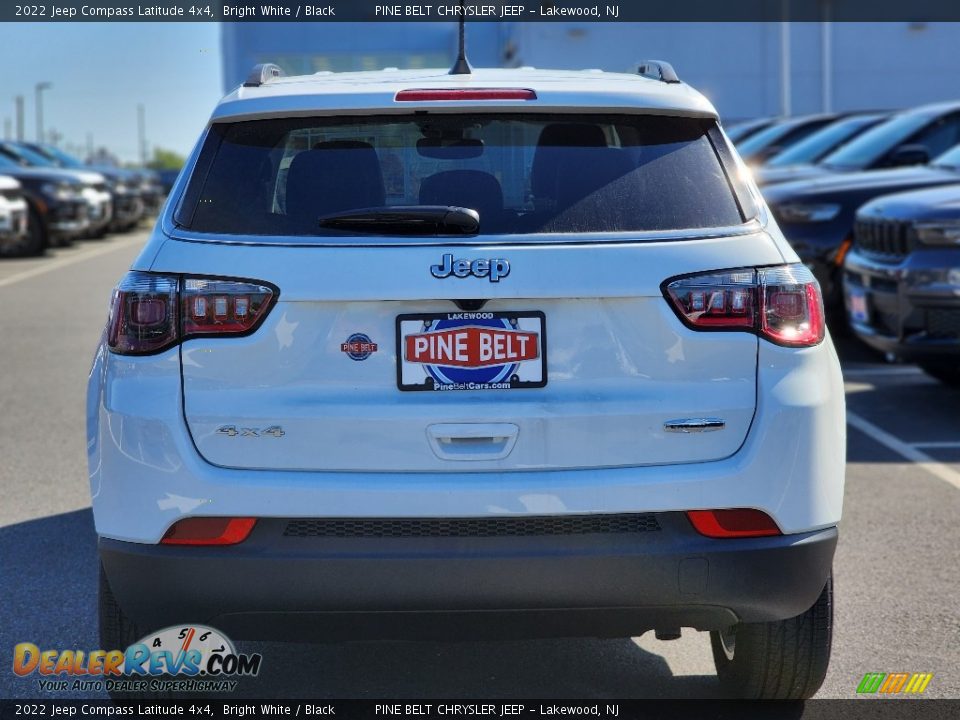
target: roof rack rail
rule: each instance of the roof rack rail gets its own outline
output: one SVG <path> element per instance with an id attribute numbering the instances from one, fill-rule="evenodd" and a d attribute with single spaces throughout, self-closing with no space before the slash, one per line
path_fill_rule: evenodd
<path id="1" fill-rule="evenodd" d="M 647 60 L 640 63 L 637 72 L 642 76 L 646 77 L 666 83 L 681 83 L 679 78 L 671 64 L 665 61 L 655 60 Z"/>
<path id="2" fill-rule="evenodd" d="M 287 74 L 278 65 L 271 63 L 262 63 L 255 66 L 248 75 L 243 84 L 244 87 L 258 87 L 266 83 L 272 79 L 285 76 Z"/>

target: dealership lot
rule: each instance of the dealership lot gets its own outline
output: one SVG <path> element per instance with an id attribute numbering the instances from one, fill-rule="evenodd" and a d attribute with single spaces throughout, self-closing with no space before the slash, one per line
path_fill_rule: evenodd
<path id="1" fill-rule="evenodd" d="M 86 475 L 84 439 L 84 390 L 90 356 L 103 325 L 110 289 L 137 253 L 144 238 L 142 233 L 55 251 L 52 258 L 0 262 L 0 302 L 6 310 L 0 347 L 0 386 L 4 410 L 0 417 L 0 577 L 0 608 L 0 696 L 37 697 L 36 676 L 20 680 L 9 671 L 13 645 L 30 641 L 44 648 L 96 650 L 96 554 Z M 926 696 L 960 698 L 960 648 L 955 593 L 960 584 L 960 411 L 960 391 L 946 389 L 910 366 L 887 366 L 853 344 L 844 342 L 843 351 L 850 417 L 846 506 L 836 567 L 838 606 L 833 660 L 821 697 L 851 697 L 865 672 L 933 672 Z M 678 642 L 658 642 L 649 634 L 638 640 L 568 640 L 467 643 L 359 644 L 343 647 L 249 643 L 244 648 L 265 653 L 262 676 L 240 684 L 243 696 L 338 697 L 713 697 L 718 693 L 707 636 L 687 631 Z"/>

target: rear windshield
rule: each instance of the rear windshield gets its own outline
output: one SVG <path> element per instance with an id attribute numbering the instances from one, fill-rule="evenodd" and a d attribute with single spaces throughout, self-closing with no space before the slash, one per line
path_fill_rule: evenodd
<path id="1" fill-rule="evenodd" d="M 733 226 L 745 221 L 738 198 L 746 205 L 747 193 L 728 177 L 721 154 L 729 166 L 729 156 L 713 120 L 640 116 L 421 115 L 403 116 L 270 119 L 213 125 L 176 218 L 180 225 L 199 232 L 258 235 L 351 235 L 360 233 L 321 226 L 320 220 L 363 209 L 402 206 L 447 206 L 473 209 L 478 213 L 480 234 L 575 233 L 673 230 Z"/>

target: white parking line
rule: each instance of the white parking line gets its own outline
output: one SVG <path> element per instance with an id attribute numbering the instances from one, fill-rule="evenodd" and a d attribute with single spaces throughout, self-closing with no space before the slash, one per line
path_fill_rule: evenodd
<path id="1" fill-rule="evenodd" d="M 847 423 L 889 449 L 957 489 L 960 490 L 960 472 L 955 471 L 947 465 L 938 461 L 915 447 L 908 444 L 853 412 L 847 410 Z"/>
<path id="2" fill-rule="evenodd" d="M 4 287 L 93 258 L 136 244 L 142 244 L 146 241 L 141 234 L 136 237 L 126 238 L 121 240 L 113 241 L 106 245 L 82 251 L 78 254 L 72 254 L 65 257 L 51 259 L 28 270 L 0 279 L 0 287 Z"/>

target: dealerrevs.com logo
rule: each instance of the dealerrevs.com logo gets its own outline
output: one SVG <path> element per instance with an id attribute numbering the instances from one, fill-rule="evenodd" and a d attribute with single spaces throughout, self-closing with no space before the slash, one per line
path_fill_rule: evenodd
<path id="1" fill-rule="evenodd" d="M 261 654 L 239 654 L 228 637 L 216 629 L 200 625 L 184 625 L 169 627 L 148 635 L 123 650 L 42 650 L 35 644 L 27 642 L 14 646 L 13 672 L 20 677 L 38 675 L 38 690 L 46 692 L 75 691 L 142 692 L 146 691 L 201 692 L 230 692 L 236 689 L 239 677 L 252 677 L 259 673 L 262 658 Z"/>

